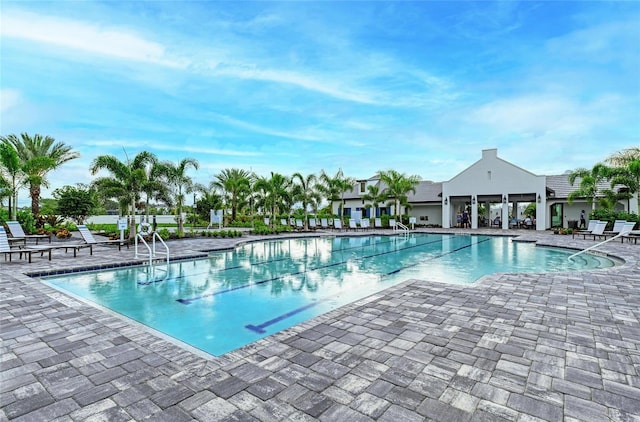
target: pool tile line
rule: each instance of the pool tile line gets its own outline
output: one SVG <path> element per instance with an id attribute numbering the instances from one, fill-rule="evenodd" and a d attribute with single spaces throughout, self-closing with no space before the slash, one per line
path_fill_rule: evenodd
<path id="1" fill-rule="evenodd" d="M 262 323 L 258 325 L 249 324 L 244 327 L 256 333 L 263 334 L 267 332 L 264 328 L 277 323 L 297 314 L 306 310 L 314 307 L 329 300 L 331 298 L 324 298 L 313 301 L 313 302 L 280 315 L 272 319 Z"/>

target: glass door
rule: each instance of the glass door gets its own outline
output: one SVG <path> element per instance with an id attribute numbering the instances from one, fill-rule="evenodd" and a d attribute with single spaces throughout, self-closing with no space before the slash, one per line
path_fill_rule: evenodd
<path id="1" fill-rule="evenodd" d="M 563 204 L 559 203 L 557 203 L 551 206 L 551 226 L 552 228 L 559 227 L 563 227 Z"/>

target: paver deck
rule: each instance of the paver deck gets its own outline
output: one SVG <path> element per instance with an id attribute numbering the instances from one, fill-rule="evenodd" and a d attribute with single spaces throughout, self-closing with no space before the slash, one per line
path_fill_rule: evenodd
<path id="1" fill-rule="evenodd" d="M 82 303 L 24 274 L 132 261 L 133 250 L 95 247 L 93 256 L 81 251 L 76 258 L 57 249 L 51 261 L 36 256 L 33 263 L 0 262 L 0 336 L 2 340 L 0 375 L 0 419 L 23 421 L 123 421 L 148 419 L 156 421 L 373 421 L 640 421 L 640 246 L 616 241 L 604 245 L 598 250 L 625 259 L 625 265 L 585 272 L 534 274 L 495 274 L 470 287 L 411 280 L 366 299 L 341 308 L 216 359 L 176 345 L 123 318 Z M 172 255 L 192 255 L 255 238 L 234 239 L 200 239 L 172 242 Z M 584 248 L 595 243 L 565 236 L 523 231 L 522 236 L 548 245 Z M 495 230 L 474 233 L 499 233 Z"/>

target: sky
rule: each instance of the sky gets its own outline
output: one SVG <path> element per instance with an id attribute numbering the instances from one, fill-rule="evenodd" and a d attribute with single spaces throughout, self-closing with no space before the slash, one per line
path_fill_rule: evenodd
<path id="1" fill-rule="evenodd" d="M 339 168 L 349 177 L 365 180 L 381 170 L 393 169 L 431 181 L 447 181 L 478 160 L 483 149 L 498 148 L 498 156 L 535 174 L 551 175 L 593 165 L 619 150 L 640 145 L 640 2 L 560 1 L 445 1 L 277 1 L 81 1 L 3 1 L 0 5 L 0 134 L 40 133 L 65 143 L 82 155 L 48 174 L 50 188 L 42 190 L 45 198 L 57 187 L 94 180 L 88 169 L 98 155 L 112 154 L 124 161 L 145 150 L 176 163 L 185 157 L 199 160 L 200 169 L 188 172 L 194 181 L 207 185 L 224 168 L 242 168 L 266 177 L 273 171 L 286 175 L 326 172 L 333 175 Z"/>

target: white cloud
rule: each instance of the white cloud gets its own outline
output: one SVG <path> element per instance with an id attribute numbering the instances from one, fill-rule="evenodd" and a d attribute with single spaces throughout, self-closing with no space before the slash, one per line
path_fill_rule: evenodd
<path id="1" fill-rule="evenodd" d="M 178 144 L 172 145 L 162 144 L 155 141 L 105 140 L 92 141 L 84 142 L 83 146 L 94 147 L 111 147 L 116 148 L 120 145 L 129 149 L 145 149 L 153 151 L 177 151 L 183 153 L 185 152 L 198 154 L 219 155 L 246 157 L 251 157 L 264 155 L 262 153 L 254 151 L 247 151 L 202 147 L 192 145 Z"/>
<path id="2" fill-rule="evenodd" d="M 4 113 L 10 110 L 19 105 L 22 100 L 20 91 L 11 89 L 0 89 L 0 112 Z"/>
<path id="3" fill-rule="evenodd" d="M 126 60 L 151 63 L 169 67 L 181 68 L 186 66 L 185 61 L 168 55 L 164 46 L 156 42 L 149 41 L 129 30 L 112 26 L 104 26 L 97 23 L 93 24 L 62 18 L 39 15 L 25 12 L 5 11 L 2 20 L 2 26 L 0 33 L 1 37 L 16 38 L 46 44 L 51 44 L 70 49 Z"/>
<path id="4" fill-rule="evenodd" d="M 238 78 L 265 81 L 288 84 L 300 87 L 312 91 L 321 93 L 336 98 L 344 100 L 367 104 L 376 104 L 377 102 L 368 92 L 360 92 L 338 84 L 317 78 L 312 78 L 295 71 L 271 69 L 260 69 L 256 66 L 240 66 L 236 65 L 220 64 L 212 69 L 214 74 L 234 77 Z"/>
<path id="5" fill-rule="evenodd" d="M 227 116 L 216 114 L 212 114 L 212 117 L 227 124 L 253 132 L 271 136 L 289 139 L 317 142 L 329 142 L 331 138 L 320 132 L 311 128 L 301 131 L 291 132 L 287 132 L 247 122 Z"/>
<path id="6" fill-rule="evenodd" d="M 581 104 L 563 97 L 539 95 L 533 95 L 493 101 L 471 112 L 468 118 L 472 123 L 491 127 L 496 134 L 538 134 L 552 132 L 584 133 L 601 122 L 597 112 L 598 105 Z"/>

